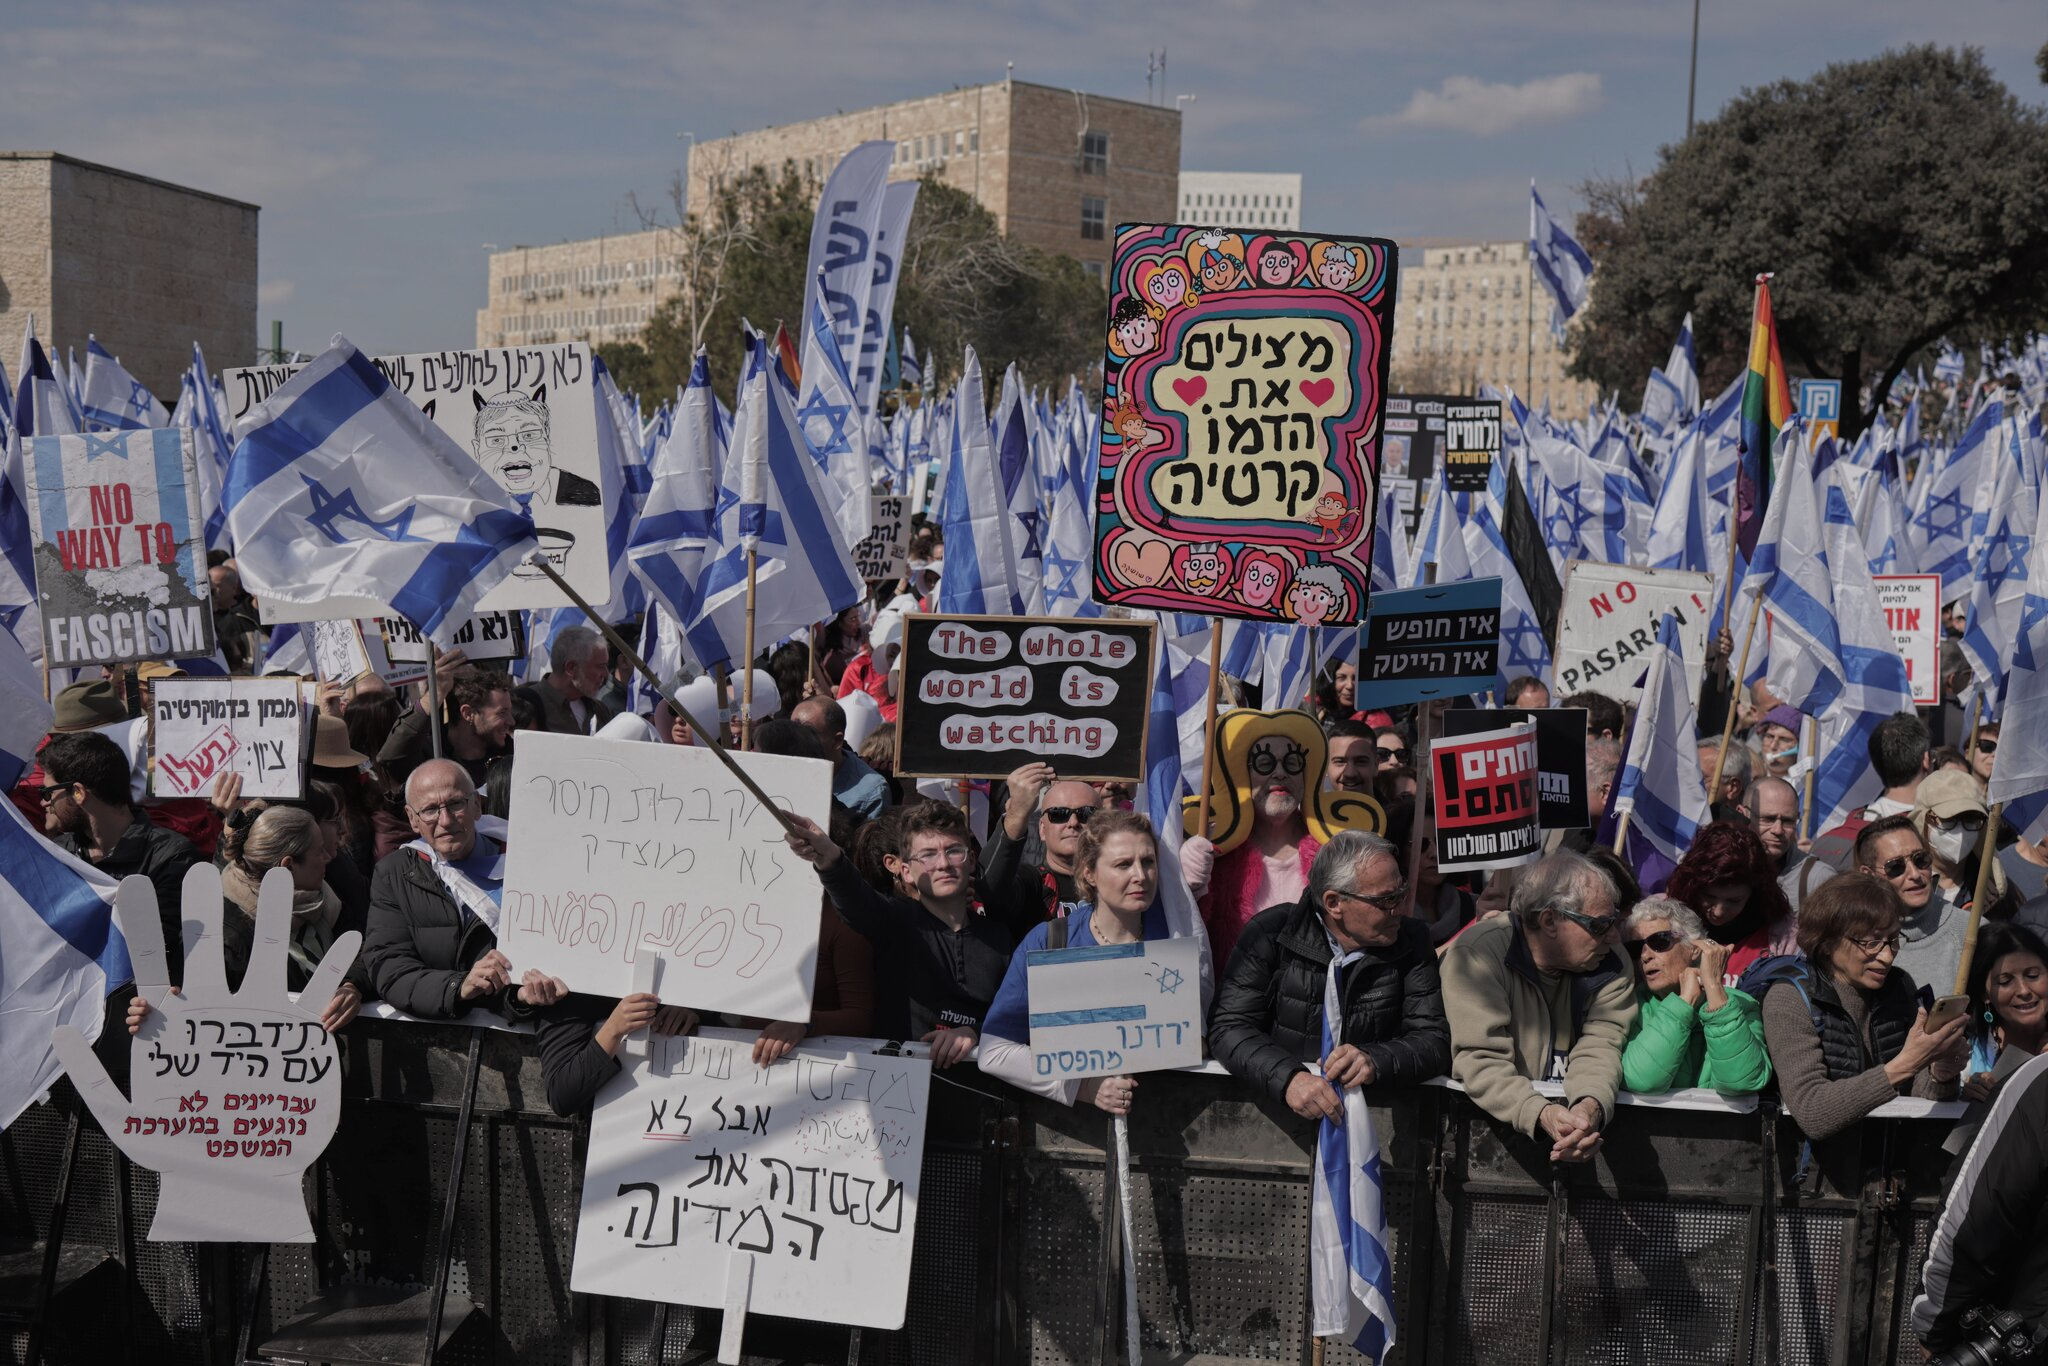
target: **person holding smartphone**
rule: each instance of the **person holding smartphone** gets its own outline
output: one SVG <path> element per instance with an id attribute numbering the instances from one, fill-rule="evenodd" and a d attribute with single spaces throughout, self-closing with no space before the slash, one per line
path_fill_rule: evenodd
<path id="1" fill-rule="evenodd" d="M 1730 946 L 1709 938 L 1700 917 L 1685 904 L 1665 896 L 1653 896 L 1636 903 L 1626 923 L 1622 940 L 1635 965 L 1639 1011 L 1637 1022 L 1622 1054 L 1623 1086 L 1631 1092 L 1656 1093 L 1678 1088 L 1704 1087 L 1733 1095 L 1759 1091 L 1771 1077 L 1759 1003 L 1747 993 L 1723 983 Z"/>

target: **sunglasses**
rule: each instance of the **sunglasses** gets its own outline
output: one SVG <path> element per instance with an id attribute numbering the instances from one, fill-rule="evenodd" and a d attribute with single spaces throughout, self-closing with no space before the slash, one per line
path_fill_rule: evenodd
<path id="1" fill-rule="evenodd" d="M 1973 833 L 1980 832 L 1986 823 L 1986 815 L 1982 812 L 1966 812 L 1954 817 L 1944 819 L 1936 817 L 1933 823 L 1940 828 L 1952 830 L 1957 829 Z"/>
<path id="2" fill-rule="evenodd" d="M 1984 754 L 1995 754 L 1997 749 L 1997 740 L 1988 738 L 1979 738 L 1976 743 L 1977 751 Z"/>
<path id="3" fill-rule="evenodd" d="M 1902 876 L 1908 864 L 1921 871 L 1927 871 L 1931 866 L 1931 855 L 1924 849 L 1912 854 L 1890 858 L 1881 867 L 1882 875 L 1889 880 L 1896 880 Z"/>
<path id="4" fill-rule="evenodd" d="M 1077 818 L 1084 824 L 1091 818 L 1097 808 L 1092 806 L 1058 806 L 1045 808 L 1042 813 L 1044 819 L 1055 826 L 1064 825 Z"/>
<path id="5" fill-rule="evenodd" d="M 1667 953 L 1686 939 L 1676 930 L 1663 930 L 1648 935 L 1641 939 L 1625 941 L 1631 956 L 1639 957 L 1645 948 L 1658 953 Z"/>
<path id="6" fill-rule="evenodd" d="M 69 792 L 73 784 L 67 783 L 57 783 L 42 786 L 39 790 L 41 798 L 46 803 L 54 798 L 57 794 Z"/>
<path id="7" fill-rule="evenodd" d="M 1596 939 L 1604 938 L 1614 930 L 1624 917 L 1619 913 L 1612 913 L 1606 916 L 1596 918 L 1586 916 L 1580 913 L 1558 909 L 1557 914 L 1579 925 Z"/>
<path id="8" fill-rule="evenodd" d="M 1361 901 L 1384 911 L 1398 911 L 1405 905 L 1409 889 L 1404 885 L 1388 893 L 1377 895 L 1367 895 L 1344 889 L 1332 889 L 1337 895 Z"/>
<path id="9" fill-rule="evenodd" d="M 1383 760 L 1388 758 L 1397 759 L 1403 758 L 1408 753 L 1406 746 L 1376 746 L 1377 752 Z"/>

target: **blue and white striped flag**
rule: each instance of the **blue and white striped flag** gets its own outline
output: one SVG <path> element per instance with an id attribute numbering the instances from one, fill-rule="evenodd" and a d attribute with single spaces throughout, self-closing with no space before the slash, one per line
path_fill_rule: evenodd
<path id="1" fill-rule="evenodd" d="M 313 606 L 338 595 L 383 603 L 444 648 L 480 599 L 538 551 L 531 515 L 344 338 L 337 337 L 327 350 L 249 413 L 230 463 L 223 499 L 243 584 L 253 595 L 293 606 Z"/>
<path id="2" fill-rule="evenodd" d="M 634 527 L 628 551 L 635 574 L 675 623 L 695 619 L 699 580 L 706 555 L 715 555 L 721 470 L 726 462 L 727 433 L 713 396 L 705 351 L 700 347 L 668 433 L 656 452 L 651 471 L 652 485 L 642 512 Z M 724 655 L 723 645 L 713 633 L 714 653 Z M 705 669 L 725 660 L 697 661 Z"/>
<path id="3" fill-rule="evenodd" d="M 17 388 L 14 401 L 13 427 L 15 435 L 22 440 L 36 436 L 77 434 L 80 429 L 72 414 L 70 403 L 46 353 L 34 333 L 32 317 L 25 328 Z"/>
<path id="4" fill-rule="evenodd" d="M 1709 505 L 1706 492 L 1703 424 L 1697 420 L 1686 423 L 1674 446 L 1651 523 L 1647 548 L 1647 567 L 1654 569 L 1676 569 L 1697 572 L 1713 572 L 1708 546 Z"/>
<path id="5" fill-rule="evenodd" d="M 2031 843 L 2048 837 L 2048 555 L 2035 555 L 2030 559 L 2002 706 L 2004 720 L 1987 789 L 1987 802 L 2004 804 L 2003 818 Z M 2040 499 L 2032 532 L 2033 544 L 2039 547 L 2048 533 L 2048 499 Z"/>
<path id="6" fill-rule="evenodd" d="M 1965 360 L 1961 351 L 1944 340 L 1934 368 L 1934 376 L 1937 381 L 1955 382 L 1963 378 L 1965 367 Z"/>
<path id="7" fill-rule="evenodd" d="M 1552 326 L 1556 332 L 1586 303 L 1593 264 L 1581 246 L 1552 219 L 1532 180 L 1530 186 L 1530 255 L 1537 277 L 1551 296 L 1554 306 Z"/>
<path id="8" fill-rule="evenodd" d="M 905 327 L 903 334 L 900 363 L 902 384 L 907 389 L 921 388 L 923 383 L 923 369 L 916 353 L 910 331 Z"/>
<path id="9" fill-rule="evenodd" d="M 934 498 L 946 552 L 939 590 L 938 611 L 950 614 L 1012 614 L 1018 611 L 1012 521 L 986 418 L 980 362 L 971 347 L 966 351 L 962 380 L 955 400 L 950 454 L 945 468 L 943 488 Z"/>
<path id="10" fill-rule="evenodd" d="M 12 788 L 33 761 L 35 753 L 53 724 L 54 714 L 51 704 L 43 695 L 43 683 L 37 666 L 11 632 L 0 631 L 0 716 L 0 789 Z"/>
<path id="11" fill-rule="evenodd" d="M 2002 445 L 2003 405 L 1995 398 L 1980 406 L 1960 440 L 1932 475 L 1923 475 L 1916 491 L 1922 495 L 1907 530 L 1915 537 L 1921 572 L 1942 575 L 1944 602 L 1967 591 L 1973 550 L 1989 520 L 1990 500 L 1997 473 L 1995 462 Z"/>
<path id="12" fill-rule="evenodd" d="M 1694 703 L 1689 693 L 1676 617 L 1667 612 L 1660 623 L 1657 646 L 1649 655 L 1647 676 L 1612 801 L 1615 813 L 1631 812 L 1630 834 L 1641 837 L 1674 864 L 1684 856 L 1699 828 L 1713 818 L 1699 765 L 1682 759 L 1692 754 L 1698 738 Z"/>
<path id="13" fill-rule="evenodd" d="M 1016 611 L 1023 616 L 1045 614 L 1041 489 L 1032 448 L 1026 396 L 1014 363 L 1007 370 L 991 429 L 1005 499 L 1011 514 L 1011 537 L 1016 587 Z"/>
<path id="14" fill-rule="evenodd" d="M 232 454 L 232 445 L 221 422 L 203 360 L 195 343 L 194 360 L 181 377 L 180 397 L 169 424 L 194 431 L 196 476 L 205 520 L 206 548 L 211 550 L 225 542 L 226 519 L 221 500 L 228 461 Z"/>
<path id="15" fill-rule="evenodd" d="M 1064 459 L 1056 459 L 1056 482 L 1048 506 L 1043 564 L 1045 611 L 1055 616 L 1094 617 L 1102 614 L 1101 606 L 1092 600 L 1092 559 L 1094 551 L 1094 536 L 1087 503 L 1093 484 L 1076 482 L 1072 465 Z"/>
<path id="16" fill-rule="evenodd" d="M 80 408 L 88 431 L 108 431 L 153 428 L 167 425 L 168 417 L 159 401 L 89 334 L 87 362 L 80 395 Z"/>
<path id="17" fill-rule="evenodd" d="M 1201 1002 L 1205 1019 L 1213 994 L 1214 970 L 1206 927 L 1181 872 L 1180 853 L 1184 838 L 1182 797 L 1191 790 L 1184 778 L 1184 758 L 1180 719 L 1193 714 L 1200 729 L 1207 681 L 1207 667 L 1165 640 L 1163 629 L 1155 665 L 1146 735 L 1146 773 L 1138 809 L 1152 821 L 1157 836 L 1160 898 L 1171 938 L 1191 938 L 1200 942 Z"/>
<path id="18" fill-rule="evenodd" d="M 795 411 L 805 446 L 826 482 L 841 543 L 850 549 L 860 543 L 872 529 L 866 435 L 852 377 L 821 298 L 814 298 L 803 350 L 801 403 Z"/>
<path id="19" fill-rule="evenodd" d="M 635 619 L 645 607 L 644 588 L 632 571 L 629 549 L 641 499 L 636 495 L 634 470 L 638 467 L 639 424 L 636 416 L 617 387 L 601 358 L 593 354 L 592 363 L 595 385 L 599 485 L 606 516 L 605 537 L 610 579 L 605 601 L 598 605 L 601 618 L 611 625 Z"/>
<path id="20" fill-rule="evenodd" d="M 1311 1210 L 1311 1296 L 1313 1336 L 1341 1338 L 1377 1366 L 1396 1343 L 1393 1278 L 1379 1142 L 1361 1087 L 1338 1089 L 1343 1109 L 1342 1124 L 1325 1117 L 1318 1124 Z M 1344 953 L 1333 951 L 1324 990 L 1321 1056 L 1326 1058 L 1342 1040 L 1340 978 L 1346 967 L 1363 957 L 1363 951 Z"/>

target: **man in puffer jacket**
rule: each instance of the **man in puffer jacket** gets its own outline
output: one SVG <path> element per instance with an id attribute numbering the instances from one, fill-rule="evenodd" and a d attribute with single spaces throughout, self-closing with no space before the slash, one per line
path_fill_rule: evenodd
<path id="1" fill-rule="evenodd" d="M 1248 921 L 1217 990 L 1208 1032 L 1211 1052 L 1226 1067 L 1305 1119 L 1342 1118 L 1340 1087 L 1418 1082 L 1447 1073 L 1451 1052 L 1435 954 L 1425 925 L 1401 914 L 1407 892 L 1397 852 L 1387 840 L 1361 832 L 1345 832 L 1324 846 L 1315 859 L 1302 901 L 1267 908 Z M 1326 1049 L 1324 1031 L 1326 1001 L 1334 998 L 1340 1020 Z M 1322 1078 L 1308 1069 L 1319 1062 Z"/>

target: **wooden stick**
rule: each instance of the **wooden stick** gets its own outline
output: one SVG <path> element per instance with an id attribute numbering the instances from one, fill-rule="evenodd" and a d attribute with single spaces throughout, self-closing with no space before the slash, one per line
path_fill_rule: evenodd
<path id="1" fill-rule="evenodd" d="M 1816 828 L 1818 814 L 1814 809 L 1814 800 L 1818 760 L 1818 721 L 1808 716 L 1804 724 L 1807 735 L 1807 766 L 1803 780 L 1803 796 L 1802 819 L 1806 829 L 1806 837 L 1810 842 L 1818 833 Z"/>
<path id="2" fill-rule="evenodd" d="M 1974 772 L 1976 747 L 1979 735 L 1982 694 L 1979 692 L 1973 697 L 1966 749 L 1965 766 Z"/>
<path id="3" fill-rule="evenodd" d="M 1625 857 L 1624 848 L 1633 808 L 1620 812 L 1617 822 L 1617 829 L 1612 851 L 1619 857 Z"/>
<path id="4" fill-rule="evenodd" d="M 1211 836 L 1211 794 L 1216 762 L 1216 727 L 1220 678 L 1220 656 L 1223 625 L 1220 617 L 1212 621 L 1209 650 L 1210 666 L 1207 680 L 1205 738 L 1201 788 L 1198 801 L 1198 822 L 1196 834 L 1205 840 Z M 1168 819 L 1169 813 L 1158 813 L 1158 819 Z"/>
<path id="5" fill-rule="evenodd" d="M 690 728 L 694 735 L 704 737 L 708 747 L 734 777 L 787 832 L 797 833 L 789 817 L 736 761 L 720 739 L 716 727 L 708 728 L 681 705 L 676 695 L 667 689 L 638 651 L 610 624 L 604 621 L 590 605 L 548 561 L 545 555 L 537 552 L 531 562 L 548 576 L 592 622 L 648 682 L 655 691 Z"/>
<path id="6" fill-rule="evenodd" d="M 1977 847 L 1979 864 L 1973 897 L 1969 909 L 1954 987 L 1954 994 L 1966 995 L 1970 970 L 1977 942 L 1979 926 L 1991 878 L 1991 870 L 1996 857 L 1996 831 L 2001 823 L 2003 802 L 1991 805 Z"/>
<path id="7" fill-rule="evenodd" d="M 746 590 L 744 610 L 744 651 L 745 657 L 742 680 L 742 707 L 740 743 L 743 750 L 751 746 L 751 715 L 753 695 L 756 600 L 757 578 L 757 549 L 750 545 L 746 551 Z"/>
<path id="8" fill-rule="evenodd" d="M 1740 690 L 1761 609 L 1761 593 L 1753 604 L 1750 619 L 1744 635 L 1739 661 L 1731 678 L 1731 695 L 1713 775 L 1708 787 L 1710 802 L 1713 793 L 1717 791 L 1730 747 L 1740 705 Z"/>

